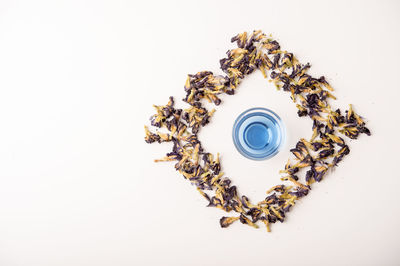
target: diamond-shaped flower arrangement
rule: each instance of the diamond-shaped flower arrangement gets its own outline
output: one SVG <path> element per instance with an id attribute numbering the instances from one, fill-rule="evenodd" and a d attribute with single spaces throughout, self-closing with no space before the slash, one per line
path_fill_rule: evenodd
<path id="1" fill-rule="evenodd" d="M 278 42 L 260 31 L 253 31 L 250 35 L 246 32 L 237 35 L 230 40 L 239 46 L 227 52 L 227 57 L 219 60 L 224 75 L 216 75 L 206 70 L 193 75 L 188 75 L 185 85 L 186 97 L 182 100 L 190 105 L 186 110 L 174 108 L 174 98 L 170 97 L 169 102 L 163 106 L 154 106 L 157 113 L 150 118 L 151 125 L 162 130 L 151 131 L 145 126 L 145 141 L 149 143 L 173 142 L 172 151 L 163 158 L 155 161 L 176 161 L 175 168 L 189 181 L 196 186 L 201 195 L 207 200 L 209 207 L 215 207 L 234 214 L 220 219 L 220 225 L 224 228 L 236 221 L 258 228 L 257 222 L 262 221 L 270 232 L 270 224 L 278 221 L 283 222 L 287 213 L 298 200 L 308 194 L 313 184 L 322 180 L 328 170 L 336 166 L 350 150 L 344 139 L 340 135 L 355 139 L 362 133 L 371 134 L 361 117 L 353 111 L 352 106 L 343 113 L 338 109 L 334 110 L 328 103 L 328 98 L 335 99 L 331 92 L 333 90 L 323 76 L 315 78 L 307 74 L 310 64 L 301 64 L 292 53 L 281 50 Z M 203 105 L 204 100 L 220 106 L 221 101 L 218 96 L 224 93 L 232 96 L 242 79 L 257 69 L 261 71 L 264 77 L 275 84 L 276 88 L 290 93 L 290 98 L 297 105 L 299 117 L 307 116 L 313 120 L 311 139 L 300 139 L 291 151 L 294 156 L 294 162 L 288 161 L 282 171 L 281 183 L 267 190 L 267 197 L 257 203 L 252 203 L 245 195 L 241 195 L 237 189 L 221 170 L 220 158 L 204 150 L 198 137 L 199 129 L 208 124 L 215 110 L 208 111 Z"/>

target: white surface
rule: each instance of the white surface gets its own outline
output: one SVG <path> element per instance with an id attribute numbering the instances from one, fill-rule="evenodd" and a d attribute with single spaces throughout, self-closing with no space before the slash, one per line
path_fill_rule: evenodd
<path id="1" fill-rule="evenodd" d="M 332 2 L 314 1 L 261 1 L 257 2 L 235 1 L 158 2 L 130 1 L 3 1 L 0 5 L 0 266 L 95 265 L 394 265 L 399 265 L 400 210 L 398 191 L 400 176 L 398 171 L 399 131 L 398 104 L 400 93 L 398 74 L 400 38 L 400 3 L 395 1 Z M 220 229 L 218 222 L 223 212 L 206 207 L 198 192 L 175 171 L 172 163 L 155 164 L 152 159 L 161 157 L 170 149 L 169 145 L 146 145 L 143 140 L 143 126 L 153 111 L 150 105 L 166 103 L 170 95 L 182 98 L 186 74 L 208 69 L 218 72 L 218 61 L 231 46 L 230 37 L 241 31 L 254 29 L 273 33 L 284 49 L 294 52 L 301 62 L 312 62 L 312 73 L 326 76 L 335 88 L 338 100 L 331 105 L 344 108 L 351 102 L 360 114 L 366 117 L 373 136 L 350 142 L 352 152 L 335 171 L 313 189 L 312 193 L 293 208 L 285 223 L 273 225 L 271 234 L 236 223 L 227 229 Z M 231 142 L 231 126 L 238 113 L 249 107 L 266 106 L 282 116 L 291 135 L 288 141 L 289 148 L 301 137 L 310 137 L 310 120 L 297 118 L 288 94 L 277 91 L 256 73 L 243 82 L 237 95 L 224 98 L 210 125 L 203 130 L 200 136 L 209 152 L 221 152 L 224 170 L 246 195 L 256 201 L 265 197 L 265 190 L 279 181 L 278 171 L 289 156 L 288 148 L 269 161 L 254 162 L 240 156 Z"/>

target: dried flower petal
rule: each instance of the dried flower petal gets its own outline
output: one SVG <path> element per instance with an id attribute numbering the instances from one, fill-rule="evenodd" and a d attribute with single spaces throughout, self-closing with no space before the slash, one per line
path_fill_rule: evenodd
<path id="1" fill-rule="evenodd" d="M 229 226 L 234 222 L 240 219 L 238 218 L 240 217 L 222 217 L 220 220 L 220 226 L 223 228 L 225 228 Z"/>

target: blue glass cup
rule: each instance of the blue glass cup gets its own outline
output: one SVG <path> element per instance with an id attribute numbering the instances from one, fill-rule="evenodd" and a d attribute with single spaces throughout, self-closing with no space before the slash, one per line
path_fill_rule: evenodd
<path id="1" fill-rule="evenodd" d="M 286 138 L 286 130 L 282 120 L 276 113 L 266 108 L 257 107 L 259 108 L 252 108 L 239 115 L 234 124 L 232 133 L 235 146 L 240 153 L 247 158 L 254 160 L 265 160 L 270 158 L 277 154 L 283 146 Z"/>

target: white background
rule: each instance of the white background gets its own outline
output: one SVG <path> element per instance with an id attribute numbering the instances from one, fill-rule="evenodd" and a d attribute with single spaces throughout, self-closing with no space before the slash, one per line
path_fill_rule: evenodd
<path id="1" fill-rule="evenodd" d="M 0 266 L 96 265 L 400 265 L 399 151 L 399 95 L 400 2 L 396 1 L 258 1 L 135 1 L 1 1 L 0 6 Z M 152 112 L 152 104 L 165 104 L 171 94 L 178 100 L 184 96 L 183 87 L 187 74 L 203 70 L 219 71 L 219 60 L 232 45 L 229 41 L 236 33 L 260 29 L 277 38 L 283 49 L 294 52 L 301 62 L 312 62 L 311 74 L 325 75 L 336 90 L 337 100 L 331 105 L 344 108 L 352 102 L 356 111 L 365 117 L 373 135 L 350 142 L 351 153 L 338 168 L 313 188 L 312 193 L 297 204 L 284 223 L 272 225 L 272 233 L 267 233 L 263 226 L 258 230 L 236 223 L 227 229 L 221 229 L 218 222 L 223 211 L 205 207 L 206 203 L 196 190 L 174 170 L 173 163 L 154 164 L 153 159 L 162 157 L 172 148 L 167 144 L 145 145 L 143 128 Z M 287 93 L 279 92 L 257 72 L 243 82 L 235 96 L 225 96 L 210 125 L 201 131 L 200 137 L 207 151 L 221 153 L 223 169 L 245 195 L 257 202 L 265 197 L 265 190 L 280 182 L 278 173 L 289 156 L 289 150 L 300 137 L 311 137 L 311 122 L 307 118 L 299 119 Z M 231 125 L 239 113 L 254 105 L 271 108 L 282 117 L 289 131 L 288 146 L 271 160 L 256 163 L 240 156 L 231 142 Z"/>

